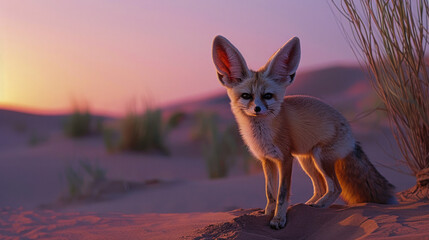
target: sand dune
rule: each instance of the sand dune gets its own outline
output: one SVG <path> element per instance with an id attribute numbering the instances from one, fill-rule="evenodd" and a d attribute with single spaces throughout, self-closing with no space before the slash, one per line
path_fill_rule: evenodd
<path id="1" fill-rule="evenodd" d="M 12 210 L 4 209 L 0 211 L 0 238 L 3 239 L 176 239 L 180 236 L 189 234 L 196 228 L 202 227 L 206 225 L 220 222 L 233 217 L 230 213 L 200 213 L 178 214 L 144 214 L 140 215 L 132 214 L 116 214 L 110 213 L 106 214 L 74 213 L 61 213 L 47 210 L 41 211 L 30 211 L 19 209 Z"/>

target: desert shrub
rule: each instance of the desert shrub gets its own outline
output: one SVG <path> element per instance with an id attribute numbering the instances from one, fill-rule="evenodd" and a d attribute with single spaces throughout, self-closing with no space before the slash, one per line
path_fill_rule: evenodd
<path id="1" fill-rule="evenodd" d="M 104 181 L 106 178 L 106 171 L 96 164 L 92 165 L 91 163 L 83 161 L 81 161 L 80 164 L 81 167 L 84 171 L 90 178 L 91 182 L 95 182 Z"/>
<path id="2" fill-rule="evenodd" d="M 88 193 L 90 186 L 94 184 L 106 180 L 106 171 L 100 167 L 96 164 L 92 164 L 86 161 L 80 161 L 77 167 L 70 166 L 66 167 L 64 172 L 65 176 L 65 179 L 67 183 L 68 191 L 68 199 L 76 199 L 84 196 Z"/>
<path id="3" fill-rule="evenodd" d="M 147 107 L 145 111 L 139 114 L 136 110 L 129 110 L 126 116 L 120 120 L 120 124 L 119 128 L 112 126 L 103 126 L 102 135 L 104 144 L 108 152 L 115 152 L 120 150 L 125 151 L 142 151 L 144 152 L 157 151 L 167 155 L 169 152 L 166 146 L 166 139 L 171 130 L 177 127 L 184 119 L 186 115 L 182 112 L 175 112 L 165 121 L 162 116 L 162 110 Z"/>
<path id="4" fill-rule="evenodd" d="M 234 136 L 228 129 L 224 131 L 220 131 L 217 125 L 211 124 L 208 129 L 207 144 L 203 146 L 203 155 L 205 159 L 208 172 L 210 178 L 221 178 L 227 176 L 230 168 L 235 161 L 234 157 L 237 143 L 234 138 Z"/>
<path id="5" fill-rule="evenodd" d="M 242 159 L 244 169 L 247 173 L 249 170 L 251 161 L 256 162 L 249 154 L 238 133 L 238 129 L 236 124 L 229 124 L 223 129 L 219 123 L 219 118 L 217 114 L 208 112 L 199 112 L 195 115 L 196 119 L 196 123 L 194 128 L 191 133 L 194 140 L 202 142 L 202 153 L 205 160 L 208 174 L 210 178 L 222 178 L 228 176 L 230 170 L 233 165 L 237 163 L 237 159 Z"/>
<path id="6" fill-rule="evenodd" d="M 240 157 L 243 161 L 242 162 L 242 167 L 245 172 L 245 173 L 249 174 L 256 171 L 261 171 L 262 169 L 262 167 L 260 163 L 251 153 L 247 146 L 243 144 L 242 143 L 239 147 L 238 153 Z"/>
<path id="7" fill-rule="evenodd" d="M 111 128 L 103 128 L 102 132 L 104 147 L 105 145 L 106 149 L 109 153 L 113 153 L 118 150 L 119 142 L 119 134 L 115 129 Z"/>
<path id="8" fill-rule="evenodd" d="M 48 136 L 40 134 L 35 131 L 32 131 L 28 140 L 28 145 L 32 146 L 33 147 L 41 144 L 47 141 L 48 140 Z"/>
<path id="9" fill-rule="evenodd" d="M 65 170 L 65 178 L 67 183 L 68 189 L 68 194 L 72 199 L 81 195 L 84 182 L 83 177 L 83 176 L 80 171 L 75 170 L 72 166 L 68 166 Z"/>
<path id="10" fill-rule="evenodd" d="M 352 33 L 350 38 L 351 47 L 367 69 L 372 73 L 371 77 L 373 85 L 377 93 L 383 101 L 392 124 L 392 131 L 406 163 L 417 178 L 417 185 L 411 189 L 400 194 L 402 200 L 412 199 L 416 200 L 429 199 L 429 81 L 428 65 L 425 61 L 425 51 L 429 42 L 428 37 L 429 5 L 428 1 L 403 1 L 363 0 L 359 1 L 341 0 L 341 4 L 334 5 L 349 22 Z"/>
<path id="11" fill-rule="evenodd" d="M 194 140 L 206 140 L 209 136 L 211 129 L 215 125 L 217 129 L 218 116 L 216 113 L 200 111 L 195 113 L 194 118 L 196 123 L 191 131 L 191 138 Z"/>
<path id="12" fill-rule="evenodd" d="M 130 111 L 124 119 L 122 120 L 120 134 L 121 132 L 120 143 L 120 149 L 124 150 L 137 151 L 152 151 L 150 150 L 160 151 L 161 153 L 168 154 L 168 151 L 165 144 L 165 140 L 166 136 L 165 131 L 165 123 L 163 122 L 161 110 L 157 109 L 147 108 L 142 114 L 138 114 L 134 111 Z"/>
<path id="13" fill-rule="evenodd" d="M 82 110 L 76 107 L 73 111 L 73 112 L 66 120 L 64 126 L 64 131 L 66 135 L 72 138 L 77 138 L 86 136 L 90 134 L 91 128 L 91 115 L 88 109 L 84 110 Z"/>
<path id="14" fill-rule="evenodd" d="M 184 112 L 178 111 L 172 114 L 167 121 L 166 125 L 167 131 L 169 131 L 177 127 L 182 123 L 186 116 L 186 114 Z"/>
<path id="15" fill-rule="evenodd" d="M 104 130 L 104 119 L 105 121 L 104 117 L 99 116 L 95 116 L 97 117 L 94 117 L 94 131 L 92 131 L 96 134 L 102 134 Z"/>

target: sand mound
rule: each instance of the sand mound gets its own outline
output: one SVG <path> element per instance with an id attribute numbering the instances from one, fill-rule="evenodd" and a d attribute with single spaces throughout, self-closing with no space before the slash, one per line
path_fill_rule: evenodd
<path id="1" fill-rule="evenodd" d="M 253 210 L 247 213 L 243 213 L 230 221 L 218 224 L 208 226 L 195 232 L 194 239 L 244 239 L 248 240 L 257 239 L 339 239 L 378 238 L 396 237 L 410 239 L 416 239 L 427 237 L 429 233 L 429 203 L 416 203 L 412 204 L 391 206 L 375 204 L 364 204 L 352 206 L 345 206 L 335 205 L 327 209 L 319 209 L 300 204 L 290 207 L 287 216 L 288 222 L 285 228 L 281 230 L 274 230 L 269 227 L 269 222 L 270 218 L 262 214 L 262 210 Z"/>

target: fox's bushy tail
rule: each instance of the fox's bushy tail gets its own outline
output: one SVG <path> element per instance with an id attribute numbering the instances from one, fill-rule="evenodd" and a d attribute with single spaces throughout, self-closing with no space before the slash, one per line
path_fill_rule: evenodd
<path id="1" fill-rule="evenodd" d="M 342 189 L 342 197 L 348 204 L 368 202 L 387 204 L 392 204 L 397 203 L 394 191 L 395 187 L 384 178 L 371 163 L 358 142 L 357 142 L 353 151 L 346 157 L 337 161 L 335 165 L 335 171 Z"/>

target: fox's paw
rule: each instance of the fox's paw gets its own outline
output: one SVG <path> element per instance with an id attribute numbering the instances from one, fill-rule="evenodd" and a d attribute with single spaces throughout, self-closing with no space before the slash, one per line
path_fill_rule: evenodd
<path id="1" fill-rule="evenodd" d="M 329 207 L 329 205 L 321 202 L 315 202 L 317 203 L 308 204 L 309 206 L 317 208 L 325 208 Z"/>
<path id="2" fill-rule="evenodd" d="M 275 211 L 276 205 L 275 203 L 270 203 L 272 204 L 267 204 L 267 205 L 264 212 L 265 214 L 266 215 L 273 216 Z"/>
<path id="3" fill-rule="evenodd" d="M 286 217 L 280 217 L 282 218 L 275 216 L 270 222 L 271 229 L 272 228 L 278 230 L 285 227 L 286 223 Z"/>

